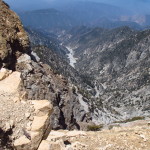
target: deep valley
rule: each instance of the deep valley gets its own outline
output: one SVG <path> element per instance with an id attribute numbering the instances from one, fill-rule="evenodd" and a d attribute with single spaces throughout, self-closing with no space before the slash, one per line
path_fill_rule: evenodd
<path id="1" fill-rule="evenodd" d="M 43 9 L 17 11 L 19 18 L 10 8 L 8 4 L 0 0 L 0 96 L 1 100 L 0 111 L 0 149 L 9 150 L 13 149 L 20 150 L 85 150 L 108 150 L 122 149 L 133 150 L 135 147 L 140 149 L 147 150 L 150 144 L 148 140 L 149 136 L 150 114 L 150 23 L 149 11 L 135 13 L 139 8 L 132 10 L 126 7 L 122 8 L 119 2 L 115 5 L 106 3 L 98 2 L 75 1 L 57 5 L 53 4 L 47 8 Z M 127 147 L 128 143 L 123 141 L 129 141 L 129 148 Z M 137 3 L 139 6 L 144 4 Z M 96 143 L 91 142 L 92 140 Z"/>

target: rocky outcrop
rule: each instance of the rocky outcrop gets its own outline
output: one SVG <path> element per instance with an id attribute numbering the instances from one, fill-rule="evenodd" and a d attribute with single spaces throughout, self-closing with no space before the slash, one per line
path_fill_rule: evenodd
<path id="1" fill-rule="evenodd" d="M 26 55 L 27 54 L 23 54 L 21 59 L 22 61 L 19 60 L 17 64 L 16 65 L 16 69 L 22 73 L 22 81 L 23 79 L 22 85 L 20 89 L 21 91 L 21 96 L 22 94 L 25 99 L 33 99 L 31 100 L 38 99 L 46 99 L 52 102 L 52 103 L 54 107 L 54 111 L 51 117 L 52 119 L 52 125 L 53 129 L 67 129 L 75 129 L 73 128 L 80 129 L 79 122 L 86 120 L 86 113 L 83 108 L 80 104 L 77 95 L 73 93 L 73 86 L 67 82 L 67 80 L 61 75 L 54 74 L 53 70 L 47 65 L 42 63 L 36 63 L 35 61 L 31 60 L 31 57 Z"/>
<path id="2" fill-rule="evenodd" d="M 10 70 L 1 69 L 4 72 L 5 71 L 4 79 L 0 81 L 0 97 L 1 101 L 0 110 L 0 129 L 5 133 L 7 133 L 9 138 L 11 142 L 11 147 L 16 147 L 14 148 L 18 150 L 22 150 L 33 149 L 31 150 L 37 149 L 42 139 L 46 138 L 47 134 L 47 131 L 49 134 L 50 130 L 50 116 L 52 112 L 52 106 L 48 100 L 31 101 L 31 100 L 26 101 L 20 98 L 20 93 L 19 88 L 21 84 L 22 80 L 21 79 L 21 73 L 19 72 L 14 72 L 10 73 Z M 0 138 L 0 147 L 4 149 L 8 149 L 7 140 L 5 142 L 1 142 L 4 138 Z"/>
<path id="3" fill-rule="evenodd" d="M 49 150 L 53 149 L 62 150 L 69 150 L 69 149 L 73 150 L 77 149 L 76 150 L 80 149 L 85 150 L 87 149 L 87 145 L 83 144 L 84 143 L 76 142 L 72 143 L 71 144 L 70 139 L 75 139 L 81 137 L 79 138 L 86 137 L 87 135 L 87 133 L 82 131 L 69 131 L 65 130 L 67 131 L 52 131 L 47 138 L 48 139 L 43 140 L 40 145 L 38 150 Z"/>
<path id="4" fill-rule="evenodd" d="M 51 129 L 50 126 L 50 118 L 49 116 L 51 115 L 53 108 L 52 110 L 52 106 L 48 100 L 43 100 L 39 101 L 40 100 L 36 101 L 31 101 L 32 104 L 35 111 L 33 112 L 34 116 L 33 117 L 33 121 L 31 121 L 27 123 L 27 127 L 24 129 L 23 130 L 23 135 L 19 137 L 19 138 L 14 141 L 14 146 L 16 150 L 28 150 L 26 149 L 36 150 L 39 146 L 40 142 L 47 137 L 47 133 L 49 133 Z M 25 116 L 26 117 L 28 118 L 31 117 L 32 114 L 26 113 Z"/>
<path id="5" fill-rule="evenodd" d="M 57 129 L 61 128 L 68 129 L 80 128 L 79 122 L 86 121 L 86 113 L 79 101 L 77 94 L 73 92 L 73 85 L 68 83 L 68 81 L 61 75 L 56 74 L 51 67 L 47 65 L 42 63 L 36 54 L 30 51 L 29 40 L 27 35 L 23 28 L 22 24 L 16 14 L 10 10 L 8 5 L 0 1 L 1 5 L 0 4 L 1 10 L 0 17 L 2 18 L 3 22 L 0 24 L 2 36 L 0 41 L 4 42 L 0 46 L 2 46 L 2 52 L 6 52 L 7 56 L 1 57 L 2 66 L 13 71 L 18 71 L 21 81 L 19 88 L 19 97 L 14 98 L 16 101 L 21 100 L 48 100 L 52 103 L 54 107 L 54 111 L 51 117 L 52 121 L 51 122 L 53 129 Z M 5 78 L 1 72 L 1 79 Z M 8 87 L 9 90 L 13 87 Z M 6 73 L 5 76 L 9 76 Z"/>
<path id="6" fill-rule="evenodd" d="M 109 126 L 110 129 L 104 129 L 100 131 L 95 132 L 91 131 L 86 132 L 84 131 L 69 131 L 65 130 L 65 131 L 61 130 L 57 131 L 51 131 L 51 132 L 46 140 L 42 141 L 40 146 L 38 150 L 51 150 L 55 149 L 60 150 L 114 150 L 118 149 L 119 150 L 123 149 L 125 150 L 142 149 L 146 150 L 149 149 L 149 144 L 150 144 L 149 140 L 150 134 L 149 135 L 150 127 L 147 119 L 147 121 L 139 120 L 141 121 L 137 121 L 130 123 L 114 125 Z"/>
<path id="7" fill-rule="evenodd" d="M 26 149 L 36 150 L 42 140 L 46 139 L 51 129 L 51 124 L 53 128 L 69 128 L 67 129 L 79 128 L 78 122 L 83 119 L 81 118 L 85 112 L 79 104 L 78 100 L 75 95 L 72 91 L 72 86 L 60 75 L 55 74 L 51 68 L 47 65 L 40 62 L 38 57 L 34 53 L 30 53 L 30 50 L 28 37 L 19 19 L 16 14 L 9 9 L 9 6 L 2 1 L 0 1 L 0 53 L 1 51 L 0 60 L 1 65 L 0 76 L 0 97 L 1 101 L 0 110 L 0 130 L 2 134 L 0 136 L 0 148 L 7 149 L 12 149 L 12 147 L 18 150 L 28 150 Z M 52 103 L 54 106 L 54 112 L 52 116 Z M 77 109 L 80 112 L 84 112 L 83 114 L 78 113 Z"/>
<path id="8" fill-rule="evenodd" d="M 12 69 L 14 69 L 14 66 L 16 62 L 16 58 L 18 58 L 21 54 L 22 53 L 26 52 L 26 54 L 29 50 L 29 42 L 28 37 L 24 30 L 19 18 L 14 12 L 10 10 L 8 5 L 1 0 L 0 3 L 0 65 L 4 67 L 8 67 Z"/>

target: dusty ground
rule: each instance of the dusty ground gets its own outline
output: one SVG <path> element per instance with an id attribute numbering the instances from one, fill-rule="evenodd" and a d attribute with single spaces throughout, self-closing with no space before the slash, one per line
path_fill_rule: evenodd
<path id="1" fill-rule="evenodd" d="M 64 139 L 63 140 L 65 144 L 65 148 L 62 148 L 62 150 L 150 150 L 150 123 L 147 122 L 149 121 L 134 121 L 136 122 L 129 123 L 125 125 L 122 127 L 114 127 L 114 128 L 110 130 L 106 130 L 95 132 L 74 131 L 61 131 L 63 130 L 57 131 L 52 131 L 47 139 L 47 141 L 52 141 L 56 142 L 62 139 Z"/>
<path id="2" fill-rule="evenodd" d="M 8 77 L 1 81 L 0 82 L 0 128 L 4 130 L 5 131 L 9 131 L 7 130 L 12 129 L 13 131 L 13 140 L 19 138 L 21 134 L 22 135 L 28 124 L 30 124 L 30 119 L 32 122 L 33 118 L 33 115 L 34 109 L 30 101 L 20 101 L 19 98 L 18 94 L 17 89 L 20 83 L 20 73 L 14 72 Z"/>

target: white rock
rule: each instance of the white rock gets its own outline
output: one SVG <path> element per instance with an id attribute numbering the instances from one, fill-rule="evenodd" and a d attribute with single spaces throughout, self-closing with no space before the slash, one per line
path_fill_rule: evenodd
<path id="1" fill-rule="evenodd" d="M 66 140 L 67 138 L 66 139 L 66 134 L 62 132 L 56 131 L 51 131 L 47 139 L 49 141 L 56 141 L 60 139 Z"/>
<path id="2" fill-rule="evenodd" d="M 26 128 L 29 132 L 31 129 L 32 122 L 28 122 Z"/>
<path id="3" fill-rule="evenodd" d="M 12 121 L 11 119 L 9 123 L 11 127 L 13 127 L 15 123 L 14 123 L 13 119 Z"/>
<path id="4" fill-rule="evenodd" d="M 30 140 L 28 139 L 24 136 L 20 137 L 19 139 L 15 140 L 14 145 L 15 149 L 18 150 L 26 150 L 24 149 L 29 150 L 30 149 L 29 144 L 30 144 Z"/>
<path id="5" fill-rule="evenodd" d="M 40 131 L 41 129 L 45 130 L 43 129 L 46 124 L 46 123 L 49 118 L 49 116 L 47 115 L 44 116 L 40 117 L 35 116 L 32 124 L 32 129 L 30 130 L 35 131 Z"/>
<path id="6" fill-rule="evenodd" d="M 83 131 L 71 131 L 67 133 L 66 136 L 69 137 L 73 137 L 82 136 L 86 136 L 87 134 Z"/>
<path id="7" fill-rule="evenodd" d="M 14 72 L 6 78 L 0 82 L 0 92 L 14 93 L 17 92 L 18 89 L 20 85 L 21 81 L 21 76 L 20 78 L 21 74 L 22 73 L 15 71 L 17 72 Z"/>
<path id="8" fill-rule="evenodd" d="M 36 53 L 32 51 L 31 55 L 32 54 L 38 63 L 40 61 L 40 59 Z"/>
<path id="9" fill-rule="evenodd" d="M 40 145 L 38 149 L 39 150 L 50 150 L 51 145 L 48 141 L 44 140 L 43 140 Z"/>
<path id="10" fill-rule="evenodd" d="M 41 115 L 45 116 L 43 115 L 48 114 L 50 115 L 52 113 L 53 109 L 53 107 L 51 103 L 47 100 L 36 100 L 32 101 L 33 106 L 34 105 L 36 116 L 43 116 Z"/>
<path id="11" fill-rule="evenodd" d="M 25 117 L 28 118 L 32 115 L 29 113 L 25 113 Z"/>
<path id="12" fill-rule="evenodd" d="M 4 68 L 3 67 L 0 71 L 0 81 L 4 79 L 10 74 L 12 73 L 8 70 Z"/>
<path id="13" fill-rule="evenodd" d="M 25 54 L 21 55 L 17 60 L 18 63 L 27 62 L 25 63 L 30 63 L 31 61 L 31 57 L 29 55 Z"/>
<path id="14" fill-rule="evenodd" d="M 11 127 L 11 126 L 7 121 L 5 125 L 5 130 L 8 131 Z"/>

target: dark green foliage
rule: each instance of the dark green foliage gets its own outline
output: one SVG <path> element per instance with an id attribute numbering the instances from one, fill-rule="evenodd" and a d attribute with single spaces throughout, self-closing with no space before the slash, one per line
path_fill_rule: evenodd
<path id="1" fill-rule="evenodd" d="M 72 90 L 72 91 L 75 95 L 76 93 L 76 89 L 73 85 Z"/>
<path id="2" fill-rule="evenodd" d="M 78 92 L 83 96 L 88 99 L 90 99 L 92 95 L 91 94 L 91 93 L 86 90 L 82 89 L 83 88 L 78 88 Z"/>
<path id="3" fill-rule="evenodd" d="M 103 127 L 103 125 L 88 125 L 87 128 L 88 131 L 100 131 Z"/>
<path id="4" fill-rule="evenodd" d="M 120 125 L 118 124 L 116 125 L 109 125 L 108 128 L 110 130 L 114 128 L 112 127 L 120 127 Z"/>
<path id="5" fill-rule="evenodd" d="M 123 123 L 132 122 L 138 120 L 144 120 L 145 118 L 146 117 L 136 116 L 138 117 L 134 117 L 130 119 L 128 119 L 121 121 L 113 122 L 116 123 Z"/>

